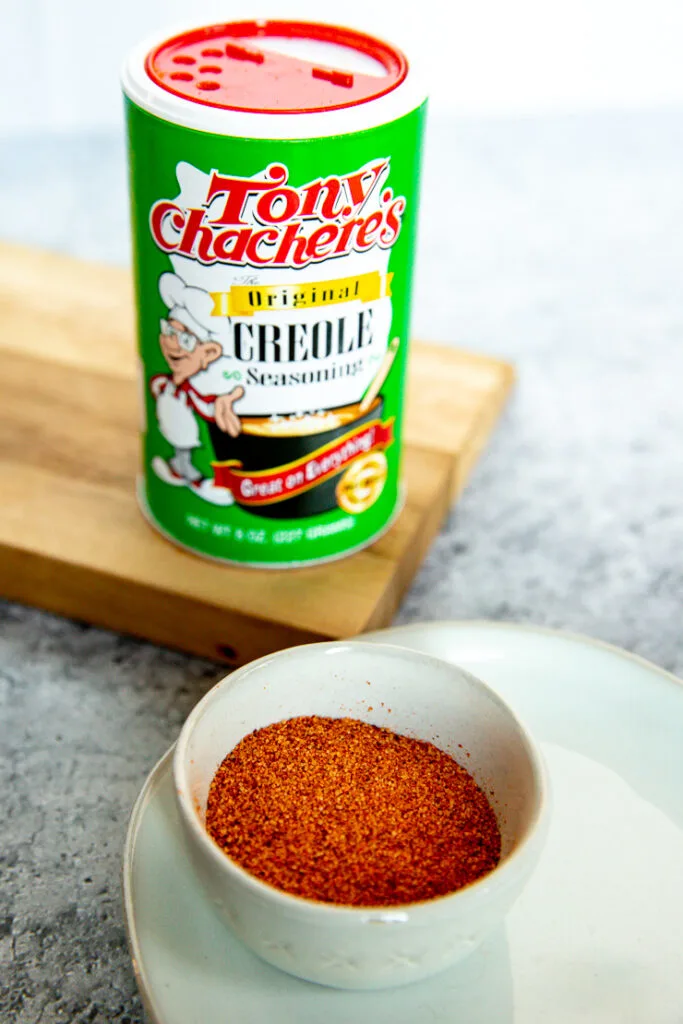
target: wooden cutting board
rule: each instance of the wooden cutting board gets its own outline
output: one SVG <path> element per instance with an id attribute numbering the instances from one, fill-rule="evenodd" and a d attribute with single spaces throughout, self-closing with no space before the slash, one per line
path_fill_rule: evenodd
<path id="1" fill-rule="evenodd" d="M 149 528 L 138 510 L 133 489 L 138 460 L 136 359 L 130 274 L 122 269 L 89 264 L 46 252 L 0 245 L 0 348 L 3 370 L 0 380 L 0 594 L 11 599 L 237 665 L 283 646 L 347 636 L 387 625 L 494 426 L 513 381 L 512 367 L 500 361 L 434 345 L 413 342 L 409 375 L 405 463 L 407 504 L 393 528 L 371 548 L 329 565 L 295 570 L 269 571 L 223 567 L 177 549 Z"/>

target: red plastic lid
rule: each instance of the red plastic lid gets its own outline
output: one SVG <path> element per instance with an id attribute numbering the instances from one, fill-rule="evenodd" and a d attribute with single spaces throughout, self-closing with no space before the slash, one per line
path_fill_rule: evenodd
<path id="1" fill-rule="evenodd" d="M 159 86 L 179 97 L 208 106 L 231 110 L 267 113 L 313 113 L 354 106 L 382 96 L 396 88 L 407 75 L 407 61 L 400 51 L 381 41 L 357 31 L 323 24 L 289 21 L 241 21 L 192 30 L 169 39 L 148 54 L 145 64 L 147 74 Z M 306 54 L 306 41 L 318 55 L 330 56 L 332 63 L 318 63 Z M 283 50 L 291 52 L 278 52 L 278 41 Z"/>

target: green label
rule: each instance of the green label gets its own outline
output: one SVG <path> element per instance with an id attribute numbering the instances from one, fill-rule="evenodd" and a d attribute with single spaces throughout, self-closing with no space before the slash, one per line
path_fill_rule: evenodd
<path id="1" fill-rule="evenodd" d="M 363 546 L 384 529 L 398 508 L 403 402 L 424 106 L 387 125 L 350 135 L 310 140 L 254 140 L 213 135 L 175 126 L 146 113 L 127 100 L 135 276 L 145 420 L 143 443 L 144 501 L 148 515 L 171 538 L 199 553 L 240 563 L 275 566 L 326 560 Z"/>

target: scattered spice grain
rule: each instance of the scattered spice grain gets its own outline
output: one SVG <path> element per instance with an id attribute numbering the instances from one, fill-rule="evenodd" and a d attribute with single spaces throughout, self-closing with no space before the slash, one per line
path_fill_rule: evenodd
<path id="1" fill-rule="evenodd" d="M 285 720 L 250 733 L 226 757 L 215 773 L 209 793 L 205 824 L 210 835 L 231 858 L 262 881 L 294 895 L 330 903 L 360 906 L 387 906 L 425 900 L 455 891 L 494 869 L 500 858 L 501 839 L 497 821 L 489 802 L 470 774 L 447 754 L 431 744 L 353 719 L 309 716 Z"/>

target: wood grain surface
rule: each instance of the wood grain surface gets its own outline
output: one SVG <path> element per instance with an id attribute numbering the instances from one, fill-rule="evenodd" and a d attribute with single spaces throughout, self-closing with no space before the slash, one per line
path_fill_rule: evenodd
<path id="1" fill-rule="evenodd" d="M 0 380 L 0 594 L 11 599 L 234 664 L 292 644 L 345 637 L 388 624 L 455 497 L 459 494 L 501 411 L 514 379 L 510 365 L 442 346 L 413 342 L 408 386 L 404 470 L 407 495 L 405 507 L 392 529 L 370 548 L 330 565 L 293 570 L 268 571 L 221 566 L 178 549 L 150 529 L 140 513 L 135 499 L 135 478 L 139 460 L 137 375 L 130 274 L 122 269 L 95 265 L 36 250 L 0 244 L 0 313 L 2 320 L 3 373 Z"/>

